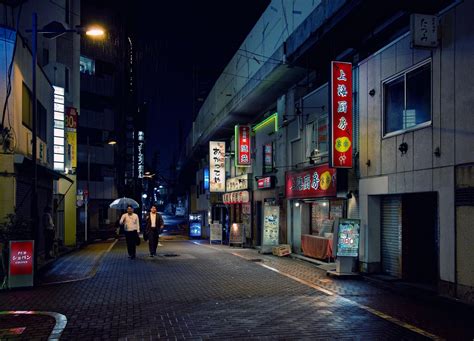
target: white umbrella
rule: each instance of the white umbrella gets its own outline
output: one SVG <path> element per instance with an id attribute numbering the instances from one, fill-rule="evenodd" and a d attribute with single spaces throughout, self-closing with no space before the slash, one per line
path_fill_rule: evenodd
<path id="1" fill-rule="evenodd" d="M 131 206 L 134 208 L 138 208 L 139 206 L 139 204 L 134 200 L 130 198 L 125 197 L 114 200 L 109 206 L 110 208 L 119 209 L 125 209 L 129 206 Z"/>

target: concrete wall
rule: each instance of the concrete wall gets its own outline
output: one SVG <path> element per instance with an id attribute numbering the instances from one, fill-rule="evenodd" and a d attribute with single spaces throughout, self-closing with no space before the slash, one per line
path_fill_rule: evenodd
<path id="1" fill-rule="evenodd" d="M 472 146 L 472 138 L 474 131 L 474 116 L 472 112 L 474 104 L 474 97 L 471 91 L 474 80 L 466 72 L 474 67 L 473 53 L 474 49 L 472 12 L 474 12 L 474 1 L 463 2 L 443 15 L 440 19 L 441 40 L 438 48 L 431 50 L 411 49 L 409 37 L 404 37 L 359 64 L 360 80 L 359 102 L 360 106 L 360 170 L 362 178 L 360 182 L 360 211 L 362 222 L 360 259 L 364 264 L 380 261 L 380 224 L 373 220 L 378 218 L 371 215 L 370 195 L 436 191 L 439 198 L 439 256 L 440 280 L 455 282 L 455 260 L 455 220 L 454 197 L 455 165 L 474 161 L 474 150 Z M 382 138 L 382 81 L 426 59 L 431 59 L 432 71 L 432 124 L 427 127 L 386 138 Z M 408 143 L 408 152 L 403 155 L 397 150 L 402 141 Z M 438 158 L 434 153 L 438 147 L 442 154 Z M 371 89 L 376 90 L 373 97 L 368 94 Z M 370 166 L 365 165 L 370 159 Z"/>

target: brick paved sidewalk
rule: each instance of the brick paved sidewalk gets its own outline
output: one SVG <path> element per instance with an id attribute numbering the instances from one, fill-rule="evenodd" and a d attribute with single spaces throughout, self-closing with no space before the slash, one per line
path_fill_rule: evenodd
<path id="1" fill-rule="evenodd" d="M 258 250 L 229 247 L 225 245 L 211 245 L 207 242 L 199 242 L 199 244 L 224 252 L 230 253 L 250 261 L 267 266 L 321 288 L 356 303 L 378 311 L 427 331 L 436 335 L 441 335 L 449 339 L 464 340 L 474 340 L 474 309 L 460 305 L 455 306 L 449 303 L 445 305 L 441 302 L 423 300 L 415 298 L 411 295 L 401 295 L 397 292 L 380 287 L 362 278 L 358 279 L 340 279 L 327 276 L 326 271 L 309 262 L 289 257 L 280 257 L 260 254 Z"/>
<path id="2" fill-rule="evenodd" d="M 42 274 L 40 280 L 41 285 L 60 283 L 85 279 L 90 278 L 97 271 L 100 261 L 106 252 L 113 246 L 116 241 L 114 240 L 108 240 L 106 241 L 93 243 L 77 251 L 68 254 L 56 260 L 47 271 Z"/>

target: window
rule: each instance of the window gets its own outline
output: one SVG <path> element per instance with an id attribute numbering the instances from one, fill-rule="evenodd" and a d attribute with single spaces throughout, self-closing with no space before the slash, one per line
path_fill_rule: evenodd
<path id="1" fill-rule="evenodd" d="M 65 69 L 65 92 L 69 93 L 69 70 L 66 66 Z"/>
<path id="2" fill-rule="evenodd" d="M 89 58 L 82 56 L 80 56 L 80 73 L 90 75 L 94 75 L 95 73 L 95 61 Z"/>
<path id="3" fill-rule="evenodd" d="M 37 102 L 37 107 L 38 127 L 38 137 L 44 141 L 46 142 L 47 128 L 47 111 L 45 107 L 38 101 Z"/>
<path id="4" fill-rule="evenodd" d="M 312 123 L 312 127 L 310 128 L 311 136 L 309 147 L 307 151 L 308 157 L 315 156 L 323 155 L 327 154 L 328 150 L 328 116 L 325 114 L 320 116 Z"/>
<path id="5" fill-rule="evenodd" d="M 384 106 L 384 135 L 398 132 L 419 127 L 430 123 L 431 119 L 431 63 L 429 62 L 403 73 L 395 78 L 388 81 L 383 84 Z"/>
<path id="6" fill-rule="evenodd" d="M 66 24 L 70 24 L 70 0 L 65 0 L 65 20 Z"/>
<path id="7" fill-rule="evenodd" d="M 33 118 L 32 111 L 33 113 L 32 102 L 32 96 L 31 92 L 24 82 L 22 88 L 22 121 L 23 125 L 24 125 L 30 129 L 32 129 L 33 122 Z"/>

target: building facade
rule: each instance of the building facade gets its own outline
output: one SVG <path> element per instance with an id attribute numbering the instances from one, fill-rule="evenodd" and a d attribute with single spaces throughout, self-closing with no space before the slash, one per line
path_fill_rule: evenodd
<path id="1" fill-rule="evenodd" d="M 243 238 L 244 243 L 269 251 L 268 246 L 285 243 L 291 244 L 293 252 L 325 260 L 334 258 L 332 239 L 335 222 L 341 218 L 360 219 L 360 245 L 353 269 L 368 274 L 380 274 L 388 278 L 415 284 L 472 302 L 473 278 L 472 256 L 468 246 L 472 239 L 472 205 L 473 122 L 470 110 L 474 97 L 468 93 L 472 81 L 463 70 L 473 63 L 471 38 L 474 28 L 468 18 L 474 11 L 472 2 L 434 1 L 427 3 L 391 3 L 381 8 L 373 1 L 296 2 L 291 9 L 277 1 L 273 1 L 230 62 L 202 106 L 193 124 L 180 164 L 183 174 L 194 168 L 199 173 L 191 193 L 196 196 L 192 209 L 208 211 L 209 223 L 218 222 L 223 226 L 223 239 Z M 330 61 L 352 63 L 352 133 L 350 137 L 352 168 L 330 168 L 332 119 Z M 245 174 L 249 183 L 246 189 L 225 186 L 221 170 L 231 182 Z M 243 146 L 238 126 L 249 126 L 251 146 Z M 225 151 L 209 150 L 209 141 L 226 143 Z M 205 169 L 210 166 L 210 190 L 203 190 Z M 250 164 L 243 165 L 236 162 L 248 147 Z M 321 254 L 310 249 L 315 243 L 323 246 Z M 278 24 L 286 13 L 286 26 L 279 28 Z M 213 163 L 220 163 L 217 173 L 213 173 Z M 236 233 L 244 225 L 244 237 Z"/>

